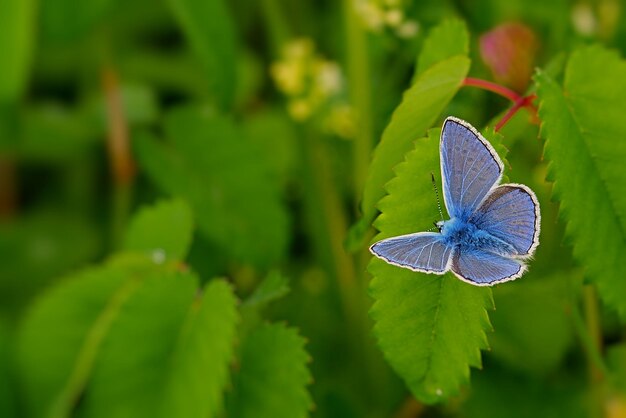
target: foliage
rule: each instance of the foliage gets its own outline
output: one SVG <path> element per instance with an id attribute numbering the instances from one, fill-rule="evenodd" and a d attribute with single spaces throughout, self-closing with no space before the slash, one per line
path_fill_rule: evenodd
<path id="1" fill-rule="evenodd" d="M 0 4 L 0 295 L 0 417 L 401 417 L 615 417 L 626 412 L 625 302 L 626 270 L 621 259 L 626 252 L 626 119 L 620 116 L 626 106 L 626 6 L 616 1 L 581 2 L 526 0 L 459 2 L 363 0 L 262 0 L 185 0 L 149 1 L 3 0 Z M 505 162 L 504 181 L 525 184 L 535 192 L 541 205 L 541 242 L 523 278 L 491 288 L 475 288 L 451 275 L 426 275 L 386 264 L 369 253 L 368 244 L 385 237 L 427 230 L 440 218 L 431 173 L 441 193 L 439 138 L 442 121 L 448 116 L 463 118 L 482 132 Z"/>
<path id="2" fill-rule="evenodd" d="M 621 78 L 626 72 L 626 63 L 615 53 L 596 46 L 578 50 L 571 55 L 566 68 L 563 90 L 544 73 L 539 73 L 537 77 L 542 122 L 542 134 L 546 139 L 546 155 L 550 160 L 550 177 L 555 180 L 555 191 L 561 203 L 561 210 L 567 221 L 567 233 L 571 236 L 574 247 L 574 255 L 578 258 L 608 304 L 626 318 L 626 301 L 620 296 L 626 292 L 626 285 L 620 260 L 626 249 L 626 198 L 623 187 L 626 176 L 623 162 L 626 157 L 626 144 L 616 139 L 626 137 L 626 126 L 620 121 L 619 110 L 626 106 L 626 82 Z M 589 214 L 593 214 L 593 222 L 589 221 Z"/>

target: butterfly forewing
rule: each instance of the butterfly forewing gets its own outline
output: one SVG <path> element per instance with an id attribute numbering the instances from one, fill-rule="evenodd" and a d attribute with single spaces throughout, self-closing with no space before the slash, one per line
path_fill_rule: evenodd
<path id="1" fill-rule="evenodd" d="M 500 179 L 503 168 L 503 164 L 489 143 L 473 128 L 465 122 L 455 118 L 447 118 L 443 127 L 440 148 L 444 198 L 447 209 L 450 216 L 467 220 L 480 204 L 490 190 Z"/>
<path id="2" fill-rule="evenodd" d="M 391 264 L 418 271 L 430 273 L 441 274 L 448 270 L 450 257 L 453 249 L 445 243 L 442 235 L 438 233 L 423 232 L 386 239 L 378 242 L 371 246 L 371 252 L 378 257 L 383 259 Z"/>

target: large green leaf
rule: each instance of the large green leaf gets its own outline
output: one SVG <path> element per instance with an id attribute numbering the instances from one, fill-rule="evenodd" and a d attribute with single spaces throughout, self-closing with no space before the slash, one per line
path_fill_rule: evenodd
<path id="1" fill-rule="evenodd" d="M 63 417 L 68 415 L 85 385 L 95 357 L 102 340 L 121 305 L 136 287 L 136 282 L 127 280 L 127 272 L 121 267 L 108 267 L 85 271 L 70 278 L 44 295 L 34 306 L 25 319 L 21 328 L 18 351 L 23 394 L 28 411 L 32 417 Z"/>
<path id="2" fill-rule="evenodd" d="M 83 417 L 172 416 L 199 417 L 215 416 L 221 409 L 222 392 L 228 381 L 228 367 L 231 361 L 237 319 L 236 300 L 229 286 L 223 281 L 211 282 L 200 297 L 197 291 L 198 279 L 191 273 L 178 271 L 173 264 L 154 264 L 144 257 L 126 256 L 102 267 L 89 270 L 62 282 L 38 301 L 22 325 L 19 341 L 20 372 L 23 392 L 31 415 L 35 417 L 69 417 L 78 404 L 78 415 Z"/>
<path id="3" fill-rule="evenodd" d="M 210 282 L 202 296 L 197 293 L 198 280 L 193 274 L 176 270 L 176 264 L 167 263 L 155 264 L 144 257 L 129 255 L 114 260 L 103 267 L 91 269 L 62 282 L 39 300 L 22 324 L 18 348 L 22 388 L 31 417 L 68 417 L 75 412 L 82 417 L 172 416 L 183 417 L 213 417 L 221 408 L 221 393 L 228 380 L 228 368 L 233 352 L 236 318 L 236 301 L 229 286 L 221 281 Z"/>
<path id="4" fill-rule="evenodd" d="M 229 379 L 229 368 L 233 355 L 233 342 L 235 338 L 235 328 L 238 318 L 236 307 L 236 299 L 230 286 L 222 280 L 215 280 L 207 285 L 199 303 L 195 303 L 190 307 L 186 321 L 183 325 L 175 354 L 171 362 L 170 379 L 166 391 L 163 417 L 194 417 L 203 418 L 215 416 L 222 408 L 222 392 Z"/>
<path id="5" fill-rule="evenodd" d="M 469 59 L 463 55 L 458 55 L 435 64 L 421 74 L 409 90 L 405 92 L 402 102 L 394 112 L 390 122 L 383 133 L 382 139 L 375 151 L 368 178 L 365 186 L 362 205 L 363 217 L 362 222 L 371 223 L 376 215 L 376 204 L 384 195 L 384 186 L 393 176 L 393 167 L 402 161 L 403 156 L 411 149 L 413 141 L 425 134 L 427 129 L 431 127 L 454 96 L 459 88 L 469 69 L 470 63 Z"/>
<path id="6" fill-rule="evenodd" d="M 191 210 L 184 200 L 177 199 L 160 202 L 154 206 L 142 209 L 133 219 L 130 224 L 127 233 L 124 246 L 127 250 L 147 252 L 158 258 L 177 260 L 181 260 L 185 258 L 191 244 L 193 231 L 193 222 Z"/>
<path id="7" fill-rule="evenodd" d="M 170 194 L 185 197 L 192 207 L 201 232 L 214 243 L 231 259 L 266 266 L 278 260 L 285 253 L 287 242 L 287 213 L 281 201 L 277 183 L 270 174 L 267 162 L 230 119 L 202 108 L 185 108 L 172 112 L 166 119 L 166 134 L 174 147 L 168 147 L 147 136 L 136 141 L 140 163 L 157 185 Z"/>
<path id="8" fill-rule="evenodd" d="M 228 416 L 234 418 L 305 418 L 313 405 L 306 387 L 312 380 L 307 365 L 309 357 L 304 348 L 305 341 L 296 331 L 281 324 L 265 324 L 258 327 L 245 337 L 239 354 L 239 369 L 234 376 L 233 391 L 228 402 Z"/>
<path id="9" fill-rule="evenodd" d="M 204 65 L 207 77 L 210 81 L 218 103 L 223 107 L 228 107 L 233 101 L 236 83 L 236 47 L 234 26 L 231 17 L 223 0 L 168 0 L 173 12 L 195 52 L 199 57 Z"/>
<path id="10" fill-rule="evenodd" d="M 425 40 L 419 55 L 417 63 L 416 75 L 420 74 L 435 64 L 457 55 L 467 55 L 469 52 L 469 35 L 465 23 L 458 19 L 454 18 L 445 20 L 431 30 Z"/>
<path id="11" fill-rule="evenodd" d="M 81 406 L 81 415 L 85 417 L 121 417 L 138 416 L 165 417 L 213 417 L 221 410 L 222 391 L 228 380 L 228 368 L 233 352 L 236 318 L 235 298 L 229 286 L 224 281 L 215 281 L 208 285 L 202 297 L 196 297 L 197 278 L 188 273 L 154 275 L 145 279 L 142 287 L 124 304 L 103 343 Z"/>
<path id="12" fill-rule="evenodd" d="M 481 363 L 480 350 L 488 347 L 485 331 L 491 329 L 487 312 L 493 305 L 490 289 L 473 286 L 461 281 L 450 273 L 440 276 L 422 274 L 390 265 L 375 257 L 368 267 L 374 277 L 369 289 L 375 301 L 370 313 L 375 322 L 374 332 L 386 358 L 394 369 L 405 381 L 414 395 L 423 402 L 430 403 L 442 400 L 458 392 L 460 385 L 469 380 L 469 366 L 479 367 Z M 436 199 L 430 179 L 432 172 L 440 185 L 439 152 L 439 129 L 432 129 L 427 137 L 416 141 L 414 150 L 408 153 L 405 161 L 396 168 L 396 177 L 387 184 L 388 195 L 379 202 L 380 215 L 374 225 L 380 232 L 377 239 L 427 230 L 439 217 Z M 489 130 L 487 137 L 501 154 L 500 136 Z"/>
<path id="13" fill-rule="evenodd" d="M 563 89 L 545 73 L 540 72 L 536 77 L 540 102 L 539 113 L 542 121 L 541 134 L 546 139 L 545 155 L 549 160 L 549 178 L 554 181 L 554 193 L 560 203 L 560 212 L 566 223 L 566 233 L 573 245 L 574 256 L 584 267 L 588 278 L 596 284 L 603 300 L 619 312 L 622 318 L 626 318 L 626 270 L 623 266 L 623 257 L 626 252 L 626 194 L 623 189 L 626 182 L 626 121 L 621 114 L 626 107 L 626 63 L 615 53 L 600 47 L 595 46 L 581 49 L 572 54 L 567 65 Z"/>
<path id="14" fill-rule="evenodd" d="M 166 393 L 163 389 L 170 366 L 169 362 L 176 347 L 177 338 L 189 308 L 194 299 L 197 281 L 191 274 L 183 273 L 156 272 L 141 278 L 141 282 L 119 307 L 103 337 L 97 353 L 94 357 L 93 366 L 79 409 L 79 417 L 107 417 L 158 416 L 161 412 L 161 401 Z"/>
<path id="15" fill-rule="evenodd" d="M 19 99 L 25 88 L 29 73 L 35 35 L 36 21 L 36 2 L 32 0 L 5 0 L 0 2 L 0 39 L 0 50 L 2 54 L 0 61 L 0 104 L 11 103 Z"/>

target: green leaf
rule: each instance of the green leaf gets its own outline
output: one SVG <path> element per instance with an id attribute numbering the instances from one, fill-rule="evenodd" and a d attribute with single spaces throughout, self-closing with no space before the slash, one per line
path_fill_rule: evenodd
<path id="1" fill-rule="evenodd" d="M 237 317 L 236 300 L 229 286 L 223 281 L 210 282 L 201 296 L 197 291 L 198 280 L 192 273 L 176 271 L 170 263 L 155 265 L 144 257 L 126 255 L 115 259 L 103 267 L 92 269 L 63 281 L 40 299 L 22 324 L 18 341 L 18 349 L 23 394 L 33 417 L 68 417 L 74 413 L 82 417 L 124 417 L 128 416 L 199 417 L 215 416 L 221 408 L 222 392 L 228 380 L 228 367 L 231 362 Z"/>
<path id="2" fill-rule="evenodd" d="M 626 138 L 626 122 L 621 114 L 626 107 L 626 64 L 616 53 L 595 46 L 581 49 L 572 54 L 567 65 L 563 89 L 544 72 L 539 72 L 536 77 L 540 102 L 539 114 L 542 121 L 541 134 L 546 139 L 545 155 L 549 161 L 549 178 L 554 181 L 554 194 L 560 203 L 560 214 L 566 222 L 566 234 L 572 242 L 574 257 L 585 267 L 586 275 L 599 289 L 599 294 L 606 304 L 618 311 L 622 319 L 626 319 L 626 284 L 622 260 L 626 250 L 626 194 L 623 186 L 626 181 L 626 142 L 619 139 Z"/>
<path id="3" fill-rule="evenodd" d="M 115 417 L 138 416 L 171 417 L 215 417 L 221 408 L 222 392 L 228 381 L 228 367 L 233 355 L 233 346 L 237 316 L 235 298 L 229 286 L 223 281 L 210 282 L 202 297 L 196 298 L 197 278 L 189 273 L 164 273 L 145 278 L 143 284 L 123 306 L 102 344 L 80 410 L 81 415 L 87 417 Z"/>
<path id="4" fill-rule="evenodd" d="M 98 349 L 113 319 L 123 302 L 135 288 L 136 282 L 127 282 L 127 274 L 122 267 L 108 267 L 84 271 L 66 280 L 41 297 L 26 317 L 21 327 L 18 343 L 18 356 L 25 404 L 32 417 L 63 417 L 69 414 L 71 407 L 78 398 L 86 382 Z"/>
<path id="5" fill-rule="evenodd" d="M 280 324 L 264 324 L 247 335 L 242 344 L 239 359 L 239 369 L 234 376 L 233 391 L 228 400 L 227 416 L 234 418 L 305 418 L 313 405 L 306 387 L 312 380 L 307 365 L 309 357 L 304 348 L 305 340 L 293 329 Z"/>
<path id="6" fill-rule="evenodd" d="M 422 274 L 390 265 L 377 258 L 373 258 L 368 268 L 374 277 L 370 286 L 370 292 L 375 301 L 369 315 L 375 320 L 374 332 L 384 355 L 395 371 L 404 379 L 412 393 L 423 403 L 433 403 L 458 393 L 459 387 L 469 379 L 469 366 L 479 367 L 481 363 L 480 350 L 488 347 L 485 331 L 491 328 L 486 310 L 493 307 L 490 288 L 476 287 L 461 281 L 450 273 L 440 276 Z M 430 178 L 432 172 L 440 185 L 439 152 L 439 129 L 429 130 L 429 136 L 416 141 L 414 150 L 408 153 L 404 162 L 396 167 L 396 177 L 386 185 L 388 195 L 379 202 L 380 215 L 374 225 L 380 232 L 377 239 L 427 230 L 439 217 L 436 200 Z M 500 136 L 489 130 L 486 137 L 500 150 Z"/>
<path id="7" fill-rule="evenodd" d="M 0 51 L 2 51 L 2 58 L 0 68 L 0 104 L 8 104 L 19 100 L 26 86 L 29 74 L 35 36 L 36 20 L 36 2 L 32 0 L 23 0 L 17 1 L 5 0 L 0 3 L 0 40 Z"/>
<path id="8" fill-rule="evenodd" d="M 256 307 L 265 305 L 273 301 L 281 298 L 290 291 L 287 278 L 283 276 L 280 272 L 273 271 L 260 283 L 252 294 L 245 300 L 244 304 L 248 306 L 252 306 Z"/>
<path id="9" fill-rule="evenodd" d="M 269 162 L 272 175 L 283 184 L 292 179 L 296 168 L 297 158 L 297 151 L 298 140 L 293 122 L 288 117 L 286 113 L 281 110 L 273 109 L 260 112 L 245 121 L 243 127 L 247 136 L 257 147 L 264 154 L 264 158 Z"/>
<path id="10" fill-rule="evenodd" d="M 94 356 L 93 365 L 78 411 L 80 417 L 90 417 L 158 416 L 161 411 L 161 401 L 166 393 L 163 389 L 171 355 L 175 351 L 178 334 L 195 295 L 197 279 L 188 273 L 155 272 L 142 277 L 140 282 L 135 281 L 134 289 L 119 306 L 104 333 L 98 349 Z"/>
<path id="11" fill-rule="evenodd" d="M 173 260 L 183 260 L 186 256 L 192 241 L 193 229 L 193 222 L 191 210 L 185 201 L 178 199 L 162 201 L 153 206 L 142 209 L 131 221 L 125 240 L 124 249 L 134 251 L 144 251 L 161 258 Z"/>
<path id="12" fill-rule="evenodd" d="M 124 110 L 125 119 L 129 126 L 135 126 L 148 125 L 157 121 L 159 114 L 159 106 L 157 94 L 152 88 L 142 84 L 123 84 L 119 87 L 120 95 L 121 105 Z M 85 113 L 92 119 L 94 124 L 99 132 L 106 132 L 108 128 L 107 103 L 107 99 L 105 94 L 103 92 L 91 98 L 85 107 Z"/>
<path id="13" fill-rule="evenodd" d="M 435 64 L 457 55 L 468 55 L 469 51 L 469 35 L 465 24 L 461 19 L 452 18 L 443 21 L 429 32 L 428 36 L 425 40 L 420 53 L 418 57 L 416 75 L 420 74 Z"/>
<path id="14" fill-rule="evenodd" d="M 384 195 L 384 186 L 393 176 L 393 167 L 402 161 L 403 156 L 410 150 L 414 140 L 424 135 L 427 129 L 435 122 L 459 89 L 469 69 L 470 61 L 466 56 L 458 55 L 437 63 L 421 74 L 411 88 L 405 92 L 402 102 L 394 112 L 390 122 L 383 133 L 382 139 L 375 151 L 368 178 L 365 186 L 362 205 L 363 217 L 362 221 L 368 224 L 372 222 L 376 215 L 376 204 Z"/>
<path id="15" fill-rule="evenodd" d="M 222 250 L 229 258 L 262 266 L 268 266 L 280 259 L 286 250 L 288 221 L 286 210 L 281 201 L 278 184 L 273 180 L 266 161 L 229 118 L 198 108 L 186 108 L 169 113 L 166 122 L 166 135 L 172 142 L 172 147 L 161 144 L 146 135 L 136 141 L 140 163 L 157 185 L 170 194 L 184 197 L 192 207 L 201 232 Z"/>
<path id="16" fill-rule="evenodd" d="M 179 24 L 182 28 L 194 51 L 200 58 L 205 68 L 207 77 L 211 82 L 212 88 L 218 102 L 222 108 L 228 108 L 234 99 L 236 83 L 236 46 L 234 25 L 225 3 L 221 0 L 169 0 L 168 2 Z"/>
<path id="17" fill-rule="evenodd" d="M 224 280 L 214 280 L 207 285 L 201 298 L 201 304 L 196 303 L 190 307 L 186 321 L 182 327 L 176 353 L 172 359 L 169 385 L 166 389 L 166 399 L 163 417 L 193 417 L 204 418 L 214 416 L 222 407 L 223 391 L 229 380 L 229 368 L 234 352 L 235 328 L 238 318 L 236 307 L 236 299 L 230 286 Z"/>

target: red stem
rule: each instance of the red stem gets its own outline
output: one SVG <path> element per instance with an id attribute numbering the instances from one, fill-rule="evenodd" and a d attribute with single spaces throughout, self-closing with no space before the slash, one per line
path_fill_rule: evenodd
<path id="1" fill-rule="evenodd" d="M 111 68 L 105 68 L 102 75 L 103 81 L 103 87 L 106 99 L 108 126 L 108 136 L 107 143 L 111 167 L 114 180 L 116 185 L 129 185 L 133 180 L 135 173 L 135 169 L 134 162 L 131 155 L 130 148 L 128 127 L 123 107 L 120 87 L 116 72 Z"/>
<path id="2" fill-rule="evenodd" d="M 521 96 L 514 91 L 498 84 L 481 79 L 471 78 L 468 77 L 464 79 L 462 86 L 468 86 L 477 87 L 497 94 L 508 99 L 513 102 L 513 106 L 507 112 L 500 121 L 496 124 L 495 131 L 499 131 L 517 112 L 520 109 L 524 107 L 528 108 L 536 118 L 537 110 L 533 103 L 537 96 L 533 94 L 526 96 Z"/>
<path id="3" fill-rule="evenodd" d="M 473 78 L 464 78 L 463 86 L 468 86 L 477 87 L 500 95 L 501 96 L 506 98 L 515 103 L 519 101 L 523 97 L 514 91 L 498 84 L 490 82 L 485 80 Z"/>
<path id="4" fill-rule="evenodd" d="M 533 105 L 532 106 L 532 102 L 536 97 L 535 93 L 530 95 L 520 98 L 507 112 L 502 118 L 495 126 L 495 131 L 499 131 L 515 114 L 519 109 L 523 107 L 527 107 L 532 110 L 536 111 Z"/>

